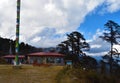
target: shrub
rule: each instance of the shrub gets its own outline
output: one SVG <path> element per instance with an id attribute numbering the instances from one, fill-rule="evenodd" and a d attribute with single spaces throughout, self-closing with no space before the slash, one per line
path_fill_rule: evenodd
<path id="1" fill-rule="evenodd" d="M 1 58 L 0 56 L 0 64 L 7 64 L 7 63 L 4 58 Z"/>

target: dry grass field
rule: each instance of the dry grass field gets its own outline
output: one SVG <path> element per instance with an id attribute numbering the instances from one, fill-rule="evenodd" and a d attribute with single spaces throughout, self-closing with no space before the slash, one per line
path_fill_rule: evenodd
<path id="1" fill-rule="evenodd" d="M 63 67 L 61 66 L 57 66 L 43 67 L 39 67 L 35 66 L 35 67 L 31 65 L 22 65 L 22 69 L 14 69 L 13 70 L 12 65 L 0 65 L 0 83 L 56 83 L 56 82 L 55 78 L 57 74 Z"/>

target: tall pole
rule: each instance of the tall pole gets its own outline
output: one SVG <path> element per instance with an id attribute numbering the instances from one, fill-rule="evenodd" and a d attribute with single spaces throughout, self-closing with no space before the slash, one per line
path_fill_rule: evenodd
<path id="1" fill-rule="evenodd" d="M 21 0 L 17 0 L 17 12 L 16 25 L 16 47 L 15 45 L 16 49 L 16 56 L 15 57 L 16 65 L 19 65 L 19 57 L 18 59 L 19 51 L 19 33 L 20 21 L 20 4 Z"/>

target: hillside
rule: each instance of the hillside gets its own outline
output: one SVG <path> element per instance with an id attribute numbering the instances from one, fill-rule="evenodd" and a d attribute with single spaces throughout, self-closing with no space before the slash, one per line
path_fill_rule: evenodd
<path id="1" fill-rule="evenodd" d="M 11 49 L 11 53 L 14 54 L 15 54 L 15 42 L 16 41 L 5 38 L 0 37 L 0 56 L 1 56 L 5 55 L 10 54 L 10 47 Z M 21 42 L 19 46 L 19 50 L 20 50 L 19 54 L 25 54 L 38 51 L 41 51 L 41 48 L 37 48 L 26 43 L 22 42 Z"/>

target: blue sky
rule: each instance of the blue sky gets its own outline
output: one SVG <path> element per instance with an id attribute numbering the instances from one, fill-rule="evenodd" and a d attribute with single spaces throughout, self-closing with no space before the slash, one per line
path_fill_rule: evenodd
<path id="1" fill-rule="evenodd" d="M 119 24 L 120 24 L 120 19 L 119 21 L 120 15 L 120 11 L 117 11 L 112 13 L 106 12 L 104 14 L 100 14 L 99 12 L 90 13 L 90 14 L 86 16 L 84 21 L 80 26 L 78 29 L 78 31 L 83 32 L 84 36 L 87 40 L 91 40 L 89 43 L 91 47 L 92 47 L 88 53 L 88 55 L 95 56 L 100 56 L 105 54 L 109 51 L 110 47 L 110 44 L 106 42 L 99 38 L 100 35 L 102 35 L 102 33 L 105 28 L 104 29 L 104 24 L 109 20 L 111 20 Z M 120 46 L 114 46 L 115 49 L 116 47 L 119 51 Z"/>
<path id="2" fill-rule="evenodd" d="M 21 10 L 20 37 L 20 42 L 24 42 L 37 47 L 54 47 L 63 41 L 66 40 L 66 34 L 74 31 L 78 31 L 83 34 L 89 44 L 90 44 L 91 48 L 88 54 L 91 55 L 97 56 L 106 54 L 109 50 L 110 49 L 110 45 L 98 37 L 103 34 L 102 33 L 104 29 L 104 25 L 108 20 L 112 20 L 117 23 L 120 24 L 120 1 L 118 0 L 21 0 Z M 16 34 L 15 35 L 16 27 L 16 0 L 1 0 L 0 3 L 0 36 L 5 38 L 9 38 L 15 40 Z M 118 48 L 120 47 L 118 46 L 114 46 Z"/>
<path id="3" fill-rule="evenodd" d="M 116 11 L 118 12 L 108 13 L 108 12 L 103 14 L 99 14 L 98 12 L 91 13 L 85 17 L 85 19 L 83 23 L 79 25 L 81 26 L 78 28 L 78 31 L 85 32 L 83 33 L 86 39 L 91 39 L 96 32 L 97 29 L 104 30 L 104 24 L 109 20 L 111 20 L 119 24 L 120 24 L 120 19 L 119 21 L 120 15 L 120 11 Z"/>

